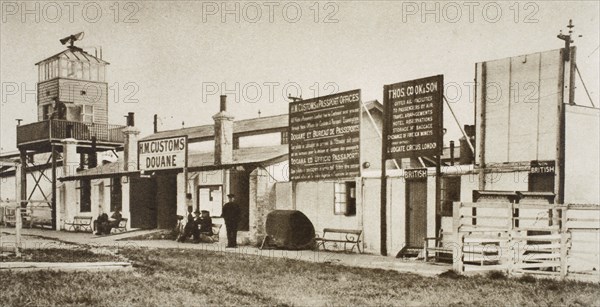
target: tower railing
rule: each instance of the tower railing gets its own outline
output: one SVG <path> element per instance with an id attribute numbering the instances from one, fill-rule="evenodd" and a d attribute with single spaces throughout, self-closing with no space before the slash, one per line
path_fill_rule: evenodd
<path id="1" fill-rule="evenodd" d="M 71 130 L 71 138 L 84 141 L 91 141 L 94 136 L 98 142 L 115 143 L 123 143 L 124 141 L 122 130 L 125 126 L 105 124 L 95 123 L 90 123 L 62 120 L 54 120 L 47 120 L 19 126 L 17 128 L 17 146 L 43 141 L 61 140 L 68 137 L 68 131 Z"/>

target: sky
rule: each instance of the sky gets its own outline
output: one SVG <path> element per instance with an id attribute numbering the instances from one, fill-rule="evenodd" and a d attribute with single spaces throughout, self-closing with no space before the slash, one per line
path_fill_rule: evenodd
<path id="1" fill-rule="evenodd" d="M 288 113 L 288 95 L 310 98 L 360 88 L 363 101 L 383 100 L 383 85 L 440 74 L 444 75 L 445 93 L 461 124 L 474 124 L 473 84 L 475 63 L 560 48 L 565 44 L 556 37 L 560 30 L 566 31 L 569 19 L 573 19 L 578 68 L 597 108 L 599 101 L 599 54 L 600 4 L 596 1 L 493 2 L 351 1 L 342 2 L 314 1 L 259 2 L 221 1 L 196 2 L 192 1 L 90 1 L 80 2 L 0 1 L 0 78 L 1 90 L 0 113 L 0 153 L 16 151 L 16 118 L 23 119 L 24 124 L 37 121 L 36 103 L 37 62 L 64 50 L 58 39 L 83 31 L 86 37 L 75 44 L 82 47 L 101 46 L 104 60 L 109 62 L 107 77 L 109 88 L 109 124 L 124 124 L 126 112 L 136 112 L 136 123 L 143 137 L 151 133 L 153 114 L 159 115 L 159 131 L 213 123 L 212 116 L 219 110 L 219 95 L 228 94 L 228 110 L 238 119 Z M 460 131 L 446 105 L 444 112 L 444 126 L 449 130 L 444 141 L 459 140 Z M 576 104 L 591 106 L 581 82 L 577 79 Z M 83 48 L 93 54 L 94 48 Z"/>

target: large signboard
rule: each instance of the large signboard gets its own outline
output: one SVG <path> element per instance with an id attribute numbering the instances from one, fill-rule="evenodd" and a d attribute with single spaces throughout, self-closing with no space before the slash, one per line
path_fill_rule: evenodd
<path id="1" fill-rule="evenodd" d="M 413 157 L 441 155 L 443 143 L 442 135 L 443 123 L 443 75 L 429 77 L 390 85 L 384 88 L 385 127 L 384 136 L 386 143 L 386 159 L 396 159 Z"/>
<path id="2" fill-rule="evenodd" d="M 187 151 L 188 147 L 187 142 L 187 136 L 176 137 L 138 142 L 138 158 L 139 170 L 148 171 L 184 168 L 187 166 Z"/>
<path id="3" fill-rule="evenodd" d="M 360 176 L 360 89 L 311 99 L 292 102 L 289 107 L 289 142 L 290 164 L 290 179 L 294 181 L 313 181 L 330 179 L 349 178 Z"/>

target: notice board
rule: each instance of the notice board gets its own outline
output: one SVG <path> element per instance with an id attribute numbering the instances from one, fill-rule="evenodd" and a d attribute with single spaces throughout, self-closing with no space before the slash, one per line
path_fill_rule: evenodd
<path id="1" fill-rule="evenodd" d="M 443 75 L 429 77 L 384 86 L 384 138 L 386 142 L 386 159 L 397 159 L 413 157 L 434 156 L 440 155 L 442 151 L 443 141 Z"/>
<path id="2" fill-rule="evenodd" d="M 361 101 L 360 90 L 354 90 L 311 99 L 292 102 L 289 106 L 289 142 L 290 164 L 290 181 L 315 181 L 333 179 L 352 178 L 360 176 L 360 105 Z"/>

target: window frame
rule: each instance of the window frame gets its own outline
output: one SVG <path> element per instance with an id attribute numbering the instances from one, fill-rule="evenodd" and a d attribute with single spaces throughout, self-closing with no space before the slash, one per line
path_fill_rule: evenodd
<path id="1" fill-rule="evenodd" d="M 352 216 L 356 216 L 356 181 L 338 181 L 334 182 L 333 199 L 333 211 L 334 215 Z"/>

